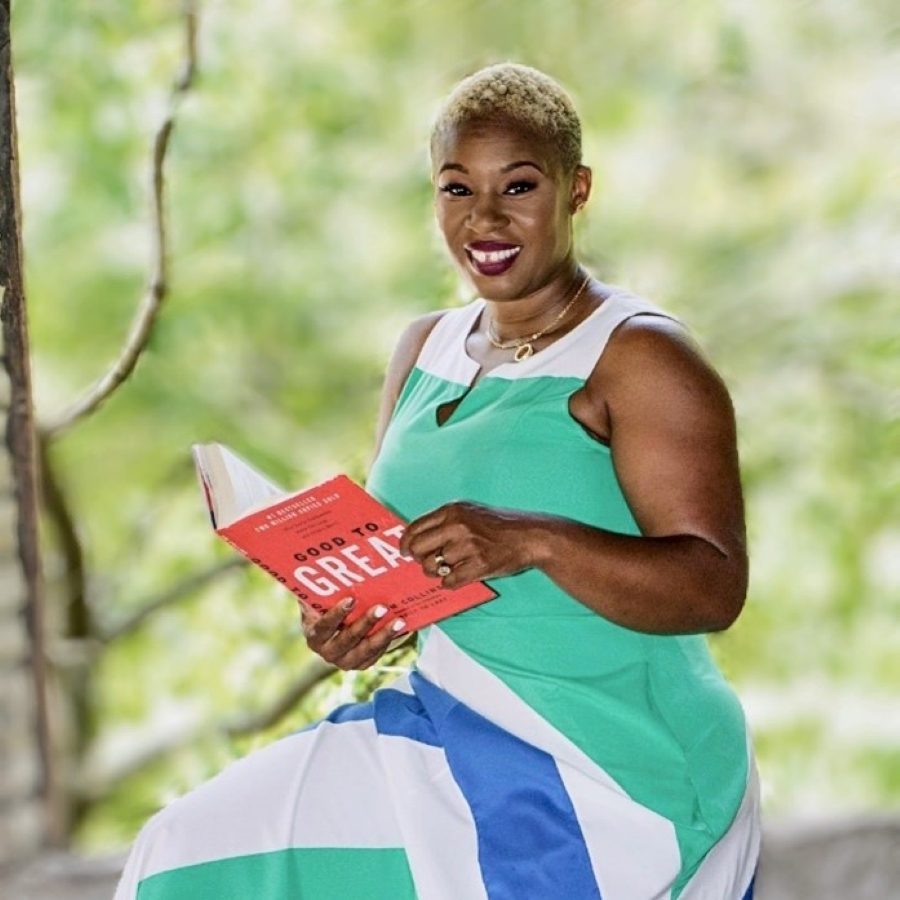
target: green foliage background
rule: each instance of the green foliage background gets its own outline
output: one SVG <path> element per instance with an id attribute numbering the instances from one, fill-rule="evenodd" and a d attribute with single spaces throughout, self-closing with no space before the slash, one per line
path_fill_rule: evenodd
<path id="1" fill-rule="evenodd" d="M 582 115 L 596 189 L 578 237 L 583 257 L 601 278 L 628 285 L 677 313 L 691 326 L 728 382 L 738 411 L 753 560 L 751 596 L 739 624 L 711 640 L 716 657 L 744 700 L 757 742 L 768 814 L 826 814 L 896 805 L 900 797 L 900 510 L 900 341 L 896 247 L 898 208 L 897 22 L 886 2 L 489 0 L 478 2 L 219 0 L 201 5 L 200 78 L 182 109 L 168 160 L 171 295 L 149 349 L 131 380 L 99 412 L 53 446 L 52 456 L 76 512 L 90 572 L 90 600 L 99 620 L 113 624 L 174 582 L 230 554 L 210 533 L 187 456 L 191 441 L 224 440 L 292 487 L 341 469 L 362 478 L 368 465 L 381 375 L 396 334 L 413 315 L 459 300 L 431 220 L 425 137 L 436 103 L 457 78 L 488 62 L 510 58 L 544 68 L 571 89 Z M 56 2 L 13 5 L 29 308 L 37 407 L 47 418 L 102 373 L 122 342 L 147 276 L 150 257 L 148 154 L 183 48 L 176 0 Z M 100 785 L 116 767 L 182 735 L 186 745 L 102 791 L 79 831 L 84 846 L 122 845 L 155 807 L 242 754 L 393 672 L 332 678 L 277 727 L 248 741 L 221 738 L 215 723 L 266 705 L 289 684 L 307 657 L 289 594 L 241 568 L 109 645 L 92 672 L 97 721 L 87 769 Z M 59 559 L 49 533 L 45 550 L 51 599 L 58 587 Z"/>

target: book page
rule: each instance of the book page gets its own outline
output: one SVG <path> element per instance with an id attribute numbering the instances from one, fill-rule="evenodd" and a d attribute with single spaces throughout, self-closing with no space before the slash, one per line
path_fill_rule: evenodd
<path id="1" fill-rule="evenodd" d="M 271 502 L 286 496 L 287 492 L 267 478 L 228 448 L 220 444 L 208 444 L 200 447 L 198 457 L 205 472 L 212 496 L 214 521 L 218 527 L 229 525 L 249 512 L 267 505 Z"/>

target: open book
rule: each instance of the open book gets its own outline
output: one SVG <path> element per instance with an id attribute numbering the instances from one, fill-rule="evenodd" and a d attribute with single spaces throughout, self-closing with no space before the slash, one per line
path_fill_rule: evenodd
<path id="1" fill-rule="evenodd" d="M 289 492 L 276 485 L 223 444 L 194 444 L 191 451 L 215 532 L 256 565 L 290 589 L 309 609 L 322 613 L 349 595 L 357 601 L 345 620 L 349 624 L 374 605 L 384 604 L 391 610 L 384 623 L 400 616 L 406 621 L 406 630 L 412 632 L 498 595 L 481 581 L 452 590 L 443 588 L 440 579 L 426 575 L 419 563 L 398 550 L 405 523 L 344 473 L 301 491 Z"/>

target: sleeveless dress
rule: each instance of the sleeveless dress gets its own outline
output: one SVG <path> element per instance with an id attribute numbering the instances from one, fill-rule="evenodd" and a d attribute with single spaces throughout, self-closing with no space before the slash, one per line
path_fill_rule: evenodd
<path id="1" fill-rule="evenodd" d="M 411 672 L 364 703 L 341 706 L 324 720 L 246 757 L 151 818 L 134 844 L 115 900 L 207 900 L 227 898 L 317 900 L 750 900 L 759 849 L 759 790 L 750 737 L 740 704 L 716 667 L 702 635 L 657 636 L 622 628 L 581 605 L 537 569 L 487 581 L 500 596 L 420 632 L 418 661 Z M 526 361 L 499 365 L 476 381 L 480 368 L 464 347 L 486 303 L 482 299 L 446 312 L 432 330 L 403 388 L 367 482 L 367 489 L 408 521 L 455 499 L 561 515 L 614 532 L 640 534 L 617 480 L 609 448 L 592 438 L 569 413 L 568 398 L 585 383 L 615 328 L 634 314 L 667 314 L 616 285 L 608 298 L 576 327 Z M 447 420 L 438 425 L 437 407 L 463 397 Z"/>

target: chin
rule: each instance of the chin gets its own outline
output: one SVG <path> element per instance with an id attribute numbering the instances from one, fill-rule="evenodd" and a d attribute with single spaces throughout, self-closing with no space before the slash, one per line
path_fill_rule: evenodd
<path id="1" fill-rule="evenodd" d="M 458 268 L 466 285 L 480 297 L 487 300 L 499 300 L 514 299 L 520 297 L 527 292 L 525 284 L 520 277 L 511 277 L 511 273 L 505 273 L 501 276 L 488 276 L 473 272 L 468 263 L 458 264 Z"/>

